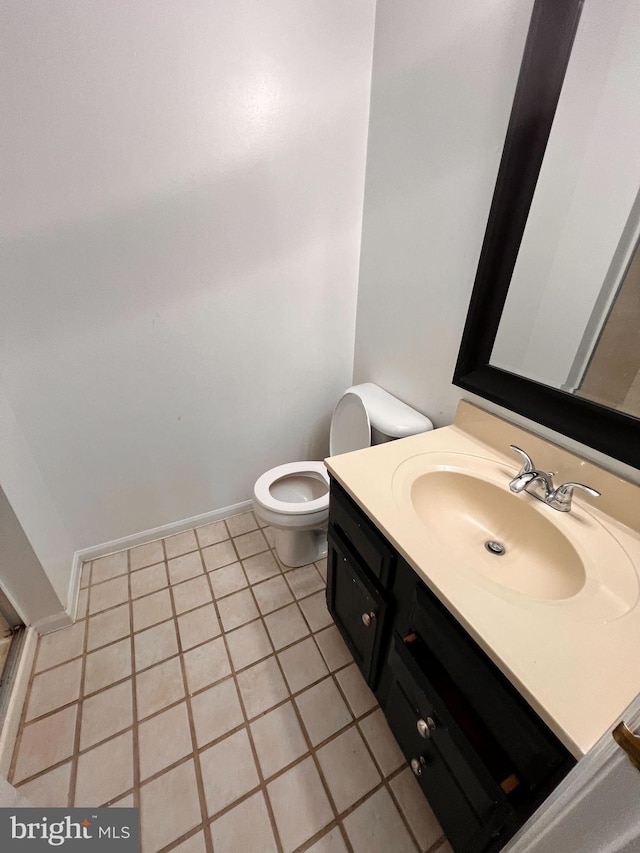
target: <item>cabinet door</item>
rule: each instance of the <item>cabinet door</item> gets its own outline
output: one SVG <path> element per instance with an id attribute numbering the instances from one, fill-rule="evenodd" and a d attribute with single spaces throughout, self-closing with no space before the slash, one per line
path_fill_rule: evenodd
<path id="1" fill-rule="evenodd" d="M 327 586 L 327 602 L 328 608 L 365 678 L 371 687 L 375 689 L 379 667 L 382 644 L 386 628 L 387 607 L 382 594 L 377 588 L 346 541 L 336 529 L 330 527 L 328 539 Z"/>
<path id="2" fill-rule="evenodd" d="M 445 831 L 454 850 L 460 853 L 479 853 L 500 848 L 500 840 L 515 829 L 515 814 L 498 784 L 478 757 L 443 704 L 442 698 L 416 663 L 402 640 L 396 634 L 390 650 L 389 661 L 394 680 L 383 710 L 398 741 Z M 461 717 L 466 711 L 458 707 L 458 713 Z"/>

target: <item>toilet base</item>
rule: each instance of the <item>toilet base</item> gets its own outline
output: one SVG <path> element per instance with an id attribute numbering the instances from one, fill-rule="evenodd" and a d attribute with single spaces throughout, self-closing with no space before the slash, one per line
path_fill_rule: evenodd
<path id="1" fill-rule="evenodd" d="M 324 558 L 327 553 L 327 525 L 321 528 L 312 530 L 282 529 L 275 529 L 275 551 L 280 561 L 287 567 L 300 567 Z"/>

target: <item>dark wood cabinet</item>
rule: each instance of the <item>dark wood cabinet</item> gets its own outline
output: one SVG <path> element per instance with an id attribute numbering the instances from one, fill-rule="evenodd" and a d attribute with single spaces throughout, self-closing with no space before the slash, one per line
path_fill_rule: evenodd
<path id="1" fill-rule="evenodd" d="M 334 480 L 331 489 L 327 589 L 328 607 L 363 674 L 376 695 L 399 744 L 456 853 L 492 853 L 499 850 L 574 765 L 575 760 L 402 557 L 395 550 L 355 502 Z"/>

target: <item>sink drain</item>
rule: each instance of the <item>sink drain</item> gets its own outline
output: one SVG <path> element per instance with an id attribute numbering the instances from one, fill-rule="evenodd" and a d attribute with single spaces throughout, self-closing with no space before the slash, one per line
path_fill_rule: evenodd
<path id="1" fill-rule="evenodd" d="M 506 549 L 500 542 L 490 540 L 485 542 L 485 546 L 486 550 L 495 555 L 499 556 L 504 554 Z"/>

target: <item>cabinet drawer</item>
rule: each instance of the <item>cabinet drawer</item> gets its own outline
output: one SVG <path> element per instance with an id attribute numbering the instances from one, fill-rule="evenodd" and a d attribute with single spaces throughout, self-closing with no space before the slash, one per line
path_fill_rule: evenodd
<path id="1" fill-rule="evenodd" d="M 358 558 L 338 530 L 330 527 L 328 538 L 327 584 L 327 606 L 337 626 L 342 634 L 367 682 L 375 689 L 380 664 L 382 643 L 386 633 L 388 610 L 383 594 L 373 583 L 359 563 Z"/>
<path id="2" fill-rule="evenodd" d="M 395 634 L 388 658 L 393 680 L 384 711 L 401 747 L 455 850 L 478 852 L 492 849 L 496 840 L 515 825 L 515 813 L 495 777 L 509 779 L 510 769 L 499 748 L 485 732 L 477 731 L 477 722 L 472 720 L 472 712 L 457 705 L 458 717 L 465 715 L 470 719 L 461 720 L 492 767 L 493 773 L 488 769 L 438 691 L 443 689 L 443 682 L 432 669 L 437 663 L 422 655 Z M 436 676 L 433 684 L 428 675 Z"/>
<path id="3" fill-rule="evenodd" d="M 393 583 L 393 572 L 395 564 L 395 554 L 385 539 L 357 505 L 336 482 L 332 480 L 330 499 L 329 523 L 341 533 L 350 543 L 364 565 L 379 581 L 383 587 L 387 588 Z"/>

